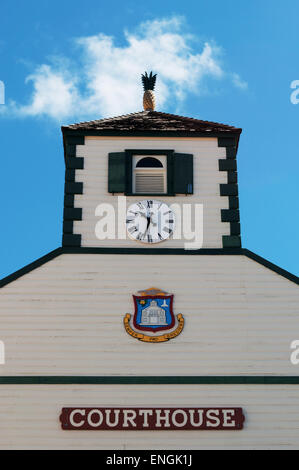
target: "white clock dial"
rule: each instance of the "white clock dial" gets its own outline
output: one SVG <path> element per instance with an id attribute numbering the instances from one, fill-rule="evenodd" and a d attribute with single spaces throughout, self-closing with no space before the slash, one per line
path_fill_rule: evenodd
<path id="1" fill-rule="evenodd" d="M 157 243 L 168 239 L 173 232 L 175 220 L 173 212 L 166 203 L 157 200 L 153 200 L 143 200 L 133 204 L 128 208 L 126 218 L 126 225 L 129 236 L 135 240 L 145 243 Z"/>

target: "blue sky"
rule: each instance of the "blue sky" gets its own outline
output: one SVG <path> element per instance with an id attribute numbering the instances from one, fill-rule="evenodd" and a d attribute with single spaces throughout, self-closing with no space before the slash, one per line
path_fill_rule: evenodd
<path id="1" fill-rule="evenodd" d="M 238 156 L 242 245 L 295 274 L 299 274 L 298 251 L 298 176 L 299 172 L 298 141 L 299 106 L 291 103 L 291 82 L 299 79 L 298 2 L 287 0 L 282 3 L 269 0 L 244 2 L 233 0 L 208 2 L 199 0 L 183 2 L 174 0 L 109 2 L 91 0 L 85 4 L 76 0 L 2 2 L 0 20 L 0 79 L 5 83 L 5 105 L 0 105 L 2 221 L 1 240 L 1 278 L 61 245 L 64 173 L 61 124 L 142 110 L 139 74 L 152 67 L 158 74 L 157 98 L 159 110 L 243 127 Z"/>

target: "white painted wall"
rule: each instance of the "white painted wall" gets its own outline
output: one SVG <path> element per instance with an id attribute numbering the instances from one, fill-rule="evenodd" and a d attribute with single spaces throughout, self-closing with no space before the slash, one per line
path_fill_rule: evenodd
<path id="1" fill-rule="evenodd" d="M 272 385 L 104 385 L 0 385 L 0 449 L 111 449 L 111 455 L 117 449 L 172 449 L 176 450 L 191 449 L 299 449 L 299 399 L 298 386 Z M 238 406 L 242 407 L 245 415 L 244 429 L 239 431 L 79 431 L 65 431 L 60 428 L 59 415 L 63 406 L 78 407 L 98 406 L 105 407 L 116 406 L 191 407 L 201 407 Z"/>
<path id="2" fill-rule="evenodd" d="M 194 155 L 194 194 L 189 196 L 163 197 L 156 198 L 169 204 L 178 203 L 203 204 L 204 216 L 204 236 L 203 247 L 222 248 L 222 235 L 230 235 L 230 224 L 221 222 L 221 209 L 228 209 L 228 198 L 220 196 L 219 183 L 227 183 L 227 173 L 218 171 L 218 160 L 226 157 L 226 149 L 218 146 L 218 138 L 151 138 L 85 137 L 85 145 L 77 147 L 77 156 L 84 156 L 84 170 L 76 170 L 76 182 L 83 182 L 83 195 L 75 195 L 75 207 L 83 208 L 83 221 L 74 221 L 74 234 L 82 234 L 82 246 L 105 246 L 148 247 L 148 245 L 131 240 L 128 236 L 126 240 L 99 240 L 95 235 L 95 226 L 100 217 L 95 217 L 95 210 L 98 204 L 108 202 L 114 205 L 117 215 L 117 195 L 108 194 L 108 152 L 121 152 L 127 149 L 171 149 L 183 153 L 190 153 Z M 184 247 L 184 240 L 178 240 L 171 239 L 153 246 L 159 248 L 166 248 Z M 142 196 L 132 196 L 127 198 L 128 206 L 132 203 L 146 198 Z"/>
<path id="3" fill-rule="evenodd" d="M 299 367 L 290 363 L 290 342 L 298 337 L 298 288 L 295 284 L 251 260 L 243 256 L 209 255 L 152 255 L 64 254 L 2 288 L 0 292 L 0 340 L 5 342 L 6 364 L 0 366 L 0 375 L 216 375 L 253 375 L 258 374 L 299 375 Z M 142 343 L 127 334 L 123 326 L 123 318 L 126 313 L 133 313 L 132 293 L 154 286 L 174 294 L 174 314 L 183 313 L 185 320 L 185 328 L 179 336 L 166 343 L 158 344 Z"/>

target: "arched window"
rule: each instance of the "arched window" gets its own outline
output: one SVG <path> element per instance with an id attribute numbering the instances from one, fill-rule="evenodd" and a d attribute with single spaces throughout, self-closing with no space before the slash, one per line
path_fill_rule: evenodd
<path id="1" fill-rule="evenodd" d="M 133 192 L 141 194 L 163 194 L 167 193 L 167 164 L 166 155 L 144 156 L 146 155 L 134 155 L 133 160 Z"/>
<path id="2" fill-rule="evenodd" d="M 137 168 L 163 168 L 163 165 L 159 159 L 152 157 L 145 157 L 143 158 L 137 162 L 136 167 Z"/>

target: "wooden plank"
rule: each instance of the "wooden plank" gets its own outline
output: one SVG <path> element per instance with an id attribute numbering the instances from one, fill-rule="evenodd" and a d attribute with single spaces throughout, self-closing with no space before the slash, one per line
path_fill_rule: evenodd
<path id="1" fill-rule="evenodd" d="M 214 449 L 219 448 L 230 449 L 257 449 L 266 447 L 270 449 L 299 449 L 299 402 L 298 387 L 285 385 L 271 385 L 271 395 L 268 385 L 172 385 L 170 394 L 168 385 L 146 385 L 61 385 L 0 385 L 1 440 L 0 449 L 7 449 L 102 449 L 166 449 Z M 201 431 L 200 435 L 196 432 L 152 432 L 116 431 L 88 432 L 82 431 L 74 433 L 60 430 L 59 415 L 63 406 L 99 406 L 124 406 L 182 407 L 183 405 L 191 407 L 210 406 L 241 406 L 245 414 L 244 428 L 241 432 L 231 431 L 219 432 Z"/>
<path id="2" fill-rule="evenodd" d="M 161 257 L 141 255 L 93 254 L 82 253 L 61 255 L 2 288 L 0 309 L 1 327 L 1 340 L 6 344 L 6 364 L 0 366 L 0 375 L 51 375 L 60 374 L 75 375 L 80 370 L 86 374 L 95 375 L 127 374 L 132 375 L 166 375 L 273 374 L 296 375 L 296 367 L 290 363 L 290 345 L 298 326 L 298 286 L 256 262 L 241 255 L 203 256 L 169 255 Z M 166 344 L 143 344 L 128 335 L 123 328 L 123 317 L 128 312 L 133 314 L 132 293 L 154 285 L 174 294 L 174 314 L 181 313 L 185 316 L 185 326 L 181 335 Z"/>

